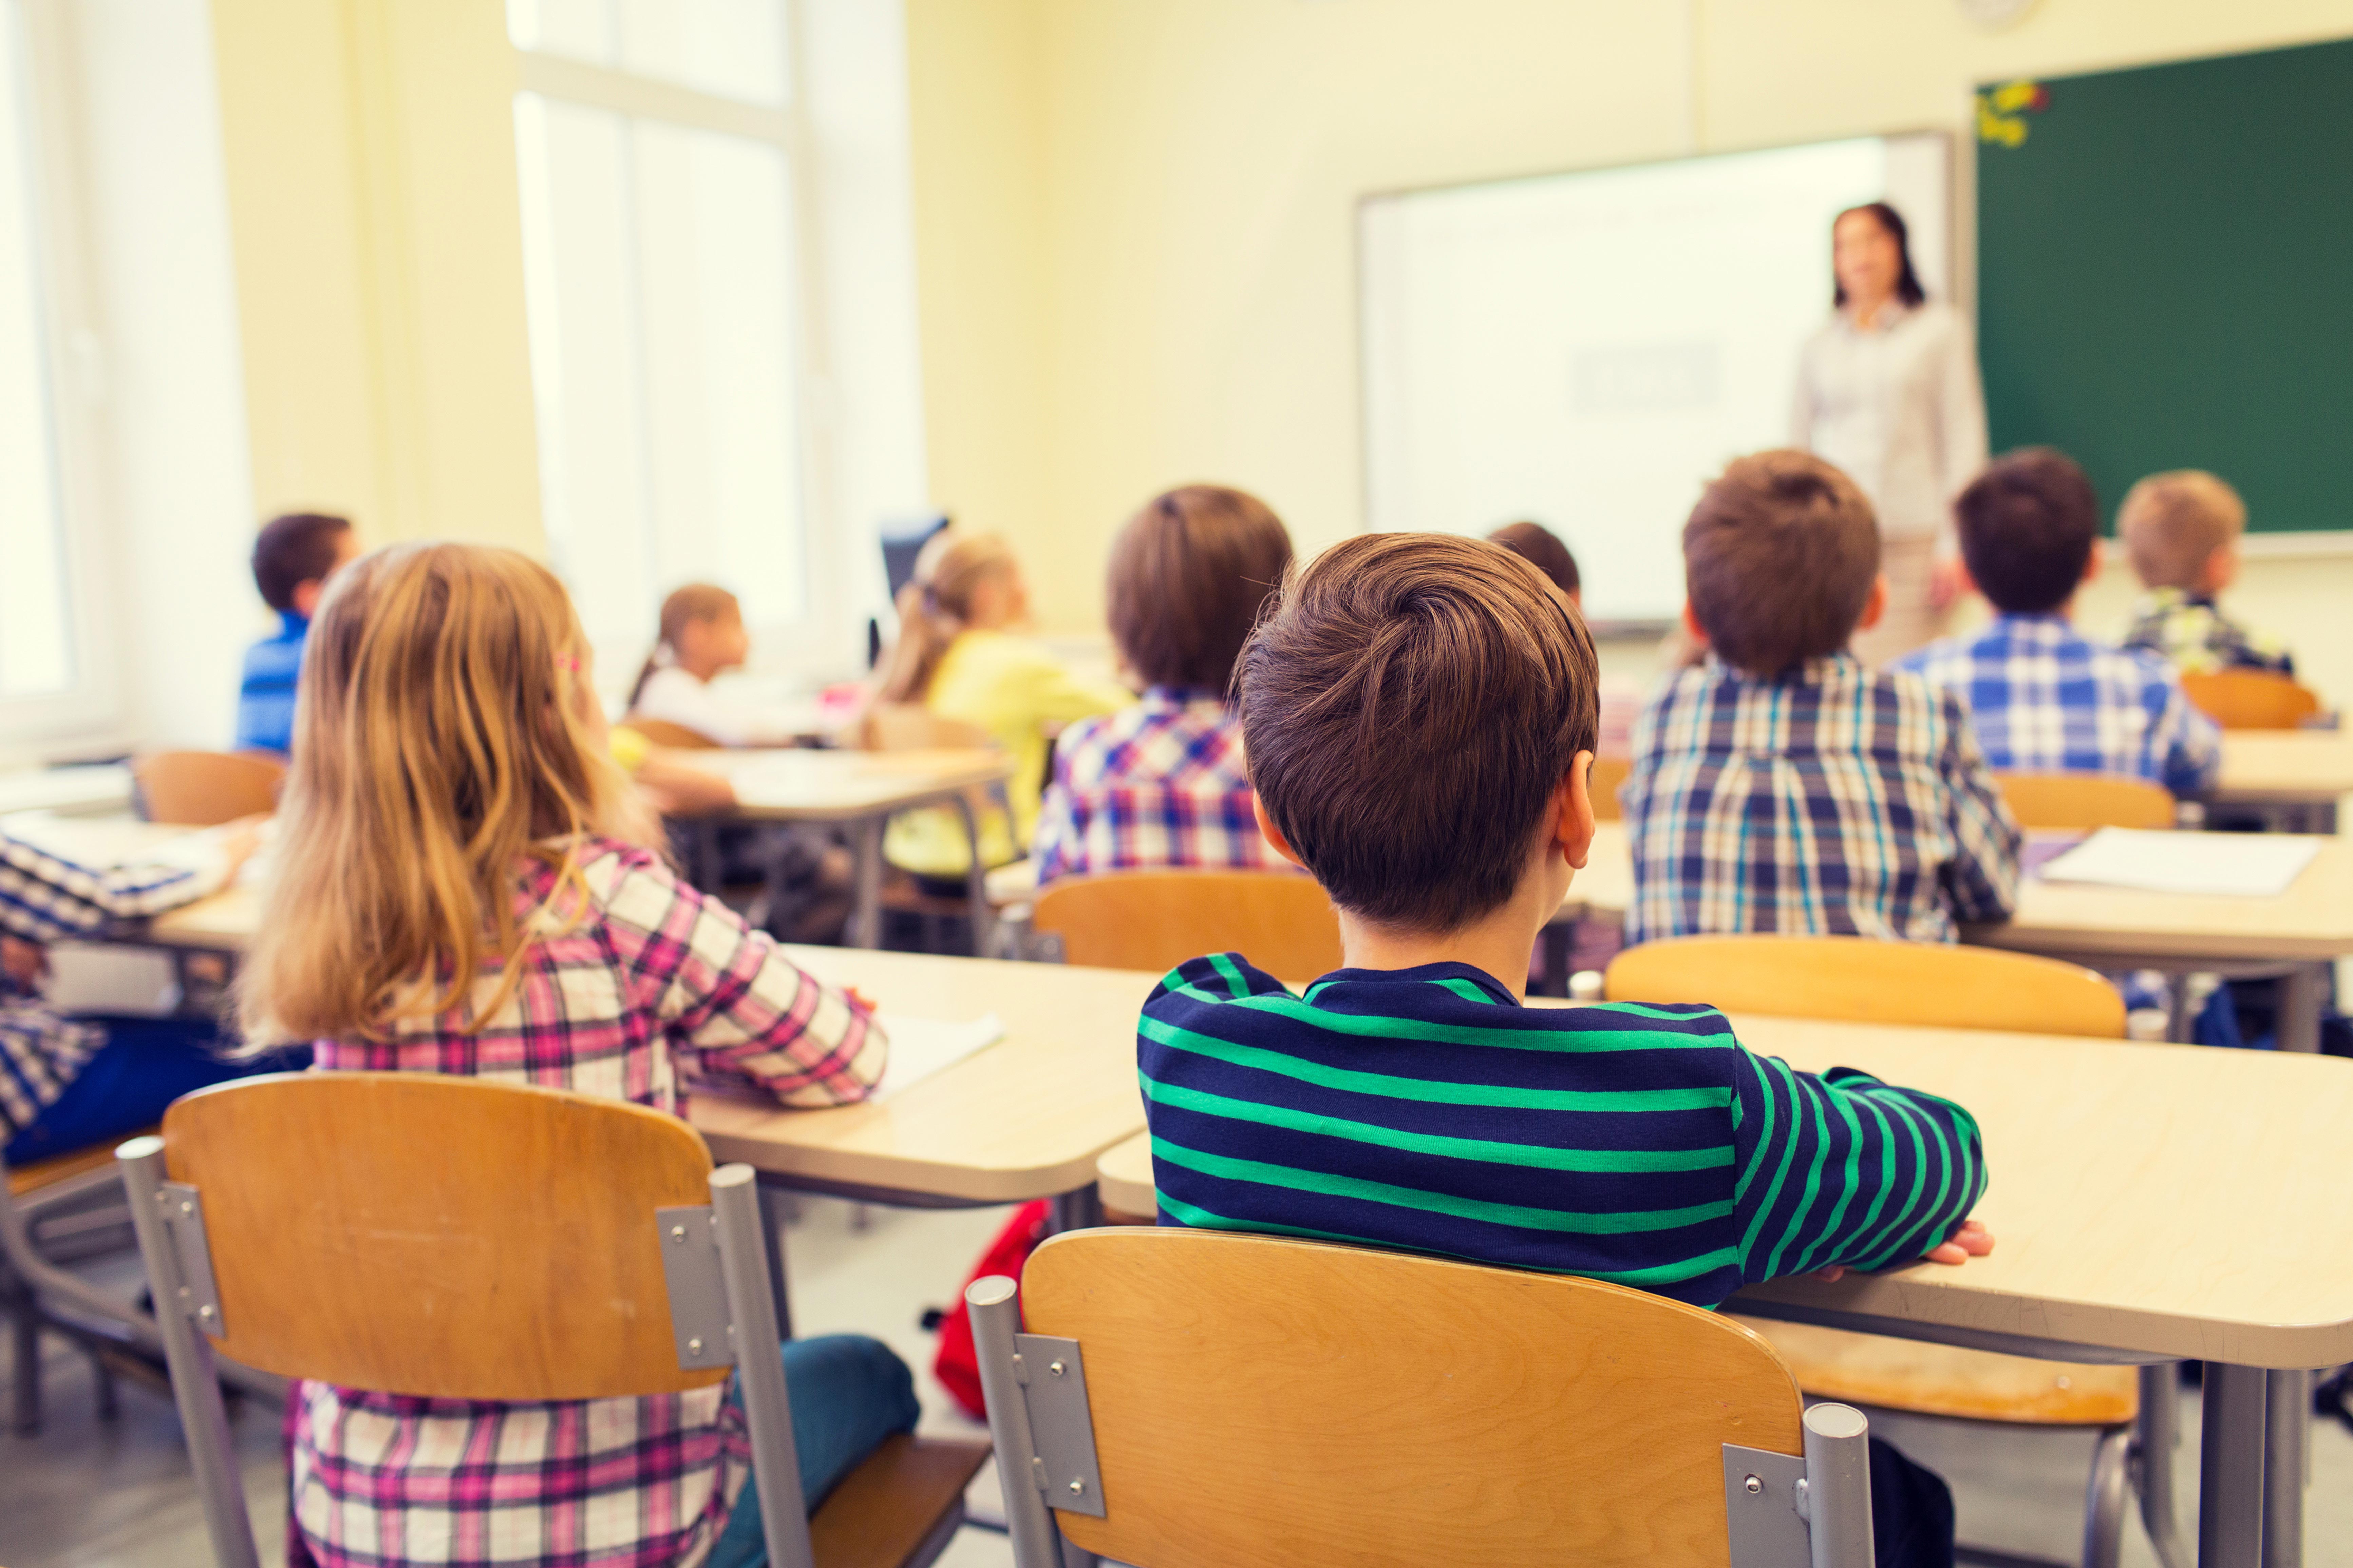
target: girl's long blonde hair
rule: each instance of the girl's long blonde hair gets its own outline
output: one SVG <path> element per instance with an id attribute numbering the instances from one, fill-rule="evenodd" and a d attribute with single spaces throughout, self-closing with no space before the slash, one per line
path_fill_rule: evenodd
<path id="1" fill-rule="evenodd" d="M 657 644 L 641 668 L 630 689 L 625 707 L 634 710 L 646 685 L 658 669 L 674 659 L 679 640 L 689 623 L 740 618 L 741 607 L 733 593 L 712 584 L 690 584 L 675 589 L 666 597 L 659 610 Z"/>
<path id="2" fill-rule="evenodd" d="M 399 1021 L 438 1015 L 466 1003 L 490 962 L 504 963 L 497 994 L 469 1016 L 475 1026 L 502 1007 L 522 976 L 517 958 L 545 923 L 516 909 L 519 869 L 533 859 L 559 870 L 547 903 L 575 920 L 586 910 L 576 862 L 578 836 L 596 832 L 650 846 L 659 830 L 610 756 L 586 667 L 586 646 L 565 590 L 546 568 L 512 550 L 424 542 L 381 548 L 339 574 L 311 628 L 299 691 L 290 770 L 281 803 L 276 868 L 264 918 L 240 978 L 240 1013 L 248 1042 L 381 1035 Z"/>
<path id="3" fill-rule="evenodd" d="M 1017 564 L 1009 545 L 997 534 L 962 535 L 950 531 L 936 536 L 920 552 L 913 576 L 896 598 L 900 632 L 887 658 L 877 700 L 888 703 L 920 702 L 926 698 L 934 676 L 950 644 L 968 626 L 976 592 L 985 583 L 1011 574 Z"/>

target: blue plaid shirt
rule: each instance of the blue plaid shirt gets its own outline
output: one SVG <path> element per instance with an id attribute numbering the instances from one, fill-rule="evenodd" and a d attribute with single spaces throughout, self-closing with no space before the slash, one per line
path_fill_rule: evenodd
<path id="1" fill-rule="evenodd" d="M 1655 695 L 1636 727 L 1630 773 L 1621 795 L 1632 854 L 1635 895 L 1626 921 L 1626 942 L 1698 933 L 1853 934 L 1890 940 L 1954 941 L 1957 923 L 2004 920 L 2015 906 L 2021 837 L 1989 773 L 1959 702 L 1907 675 L 1872 671 L 1843 651 L 1766 679 L 1742 674 L 1711 653 L 1704 664 L 1677 672 Z"/>
<path id="2" fill-rule="evenodd" d="M 1265 842 L 1256 825 L 1240 724 L 1231 709 L 1212 690 L 1152 687 L 1135 706 L 1071 724 L 1056 742 L 1053 779 L 1045 797 L 1033 845 L 1039 885 L 1067 877 L 1123 870 L 1172 868 L 1292 869 Z"/>
<path id="3" fill-rule="evenodd" d="M 129 865 L 101 870 L 80 865 L 0 831 L 0 933 L 35 943 L 100 931 L 120 921 L 154 914 L 193 900 L 220 887 L 224 869 L 199 870 L 182 866 Z M 64 1018 L 0 979 L 0 1145 L 4 1145 L 60 1096 L 82 1066 L 105 1043 L 103 1030 Z"/>
<path id="4" fill-rule="evenodd" d="M 2002 772 L 2110 773 L 2153 780 L 2180 797 L 2203 794 L 2215 784 L 2221 766 L 2221 733 L 2212 721 L 2190 704 L 2164 658 L 2150 653 L 2108 647 L 2084 638 L 2063 616 L 2005 615 L 1980 637 L 1940 640 L 1895 664 L 1958 696 L 1968 708 L 1990 767 Z"/>
<path id="5" fill-rule="evenodd" d="M 245 658 L 236 722 L 235 749 L 288 753 L 290 746 L 298 680 L 310 624 L 308 619 L 291 611 L 283 611 L 279 633 L 252 644 Z"/>

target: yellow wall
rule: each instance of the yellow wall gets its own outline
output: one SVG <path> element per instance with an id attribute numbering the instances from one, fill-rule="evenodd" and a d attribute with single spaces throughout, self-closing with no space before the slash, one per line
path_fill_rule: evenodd
<path id="1" fill-rule="evenodd" d="M 1358 527 L 1362 508 L 1352 224 L 1355 200 L 1366 191 L 1906 128 L 1963 126 L 1973 82 L 2274 45 L 2353 32 L 2347 0 L 2048 0 L 2006 32 L 1979 33 L 1950 0 L 1722 0 L 1632 5 L 1581 0 L 908 0 L 923 350 L 934 488 L 939 500 L 1015 533 L 1048 625 L 1071 631 L 1100 625 L 1103 548 L 1113 526 L 1161 485 L 1215 477 L 1263 493 L 1311 549 Z M 2353 588 L 2353 563 L 2256 563 L 2242 590 L 2249 612 L 2302 641 L 2345 640 L 2315 605 Z M 2353 658 L 2316 668 L 2340 700 L 2353 699 Z"/>
<path id="2" fill-rule="evenodd" d="M 500 0 L 212 0 L 257 510 L 319 507 L 353 512 L 370 540 L 448 535 L 543 550 L 523 296 L 512 109 L 515 73 Z"/>

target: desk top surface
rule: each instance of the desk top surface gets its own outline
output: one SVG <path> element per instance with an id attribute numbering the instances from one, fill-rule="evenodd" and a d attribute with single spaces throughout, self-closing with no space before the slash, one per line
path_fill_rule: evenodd
<path id="1" fill-rule="evenodd" d="M 0 816 L 21 811 L 46 811 L 80 814 L 128 810 L 133 799 L 133 781 L 129 767 L 120 764 L 99 764 L 0 773 Z"/>
<path id="2" fill-rule="evenodd" d="M 2342 1194 L 2353 1189 L 2353 1142 L 2342 1135 L 2353 1110 L 2353 1062 L 2303 1056 L 1743 1016 L 1734 1021 L 1745 1043 L 1810 1070 L 1844 1064 L 1955 1099 L 1981 1124 L 1992 1184 L 1978 1212 L 1997 1234 L 1996 1252 L 1957 1268 L 1926 1263 L 1831 1284 L 1810 1278 L 1774 1281 L 1735 1299 L 2147 1355 L 2304 1368 L 2353 1359 L 2353 1227 L 2342 1224 Z M 1110 1150 L 1098 1163 L 1104 1205 L 1126 1213 L 1154 1213 L 1149 1143 L 1140 1136 Z"/>
<path id="3" fill-rule="evenodd" d="M 2324 804 L 2353 792 L 2353 731 L 2232 731 L 2223 735 L 2221 773 L 2214 798 L 2224 803 L 2273 804 Z"/>
<path id="4" fill-rule="evenodd" d="M 839 821 L 862 818 L 932 801 L 959 790 L 1008 778 L 1013 765 L 1007 754 L 987 749 L 880 752 L 771 749 L 739 751 L 713 750 L 680 753 L 691 765 L 727 776 L 737 793 L 738 805 L 729 816 L 748 820 Z"/>
<path id="5" fill-rule="evenodd" d="M 1969 928 L 1968 941 L 2016 950 L 2069 956 L 2227 961 L 2321 960 L 2353 954 L 2353 840 L 2322 837 L 2319 854 L 2286 891 L 2272 899 L 2162 893 L 2026 879 L 2016 917 L 2003 924 Z M 1621 917 L 1632 900 L 1632 863 L 1624 823 L 1599 823 L 1588 865 L 1575 879 L 1564 909 Z"/>

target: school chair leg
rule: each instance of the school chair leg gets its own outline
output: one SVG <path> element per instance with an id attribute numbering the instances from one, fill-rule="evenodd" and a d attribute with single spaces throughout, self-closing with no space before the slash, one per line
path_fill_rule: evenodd
<path id="1" fill-rule="evenodd" d="M 2082 1557 L 2083 1568 L 2118 1568 L 2133 1443 L 2131 1427 L 2120 1426 L 2104 1430 L 2095 1447 L 2087 1485 L 2084 1544 Z"/>
<path id="2" fill-rule="evenodd" d="M 2267 1373 L 2267 1433 L 2263 1510 L 2263 1561 L 2267 1567 L 2302 1564 L 2303 1560 L 2305 1498 L 2307 1482 L 2311 1373 L 2304 1370 L 2276 1370 Z"/>
<path id="3" fill-rule="evenodd" d="M 39 1317 L 32 1302 L 28 1300 L 13 1304 L 11 1338 L 13 1345 L 12 1405 L 11 1425 L 17 1433 L 29 1436 L 38 1432 L 42 1416 L 42 1376 Z"/>
<path id="4" fill-rule="evenodd" d="M 2162 1568 L 2193 1568 L 2179 1529 L 2174 1458 L 2179 1444 L 2179 1363 L 2163 1363 L 2138 1368 L 2138 1404 L 2134 1439 L 2134 1473 L 2143 1526 Z"/>

